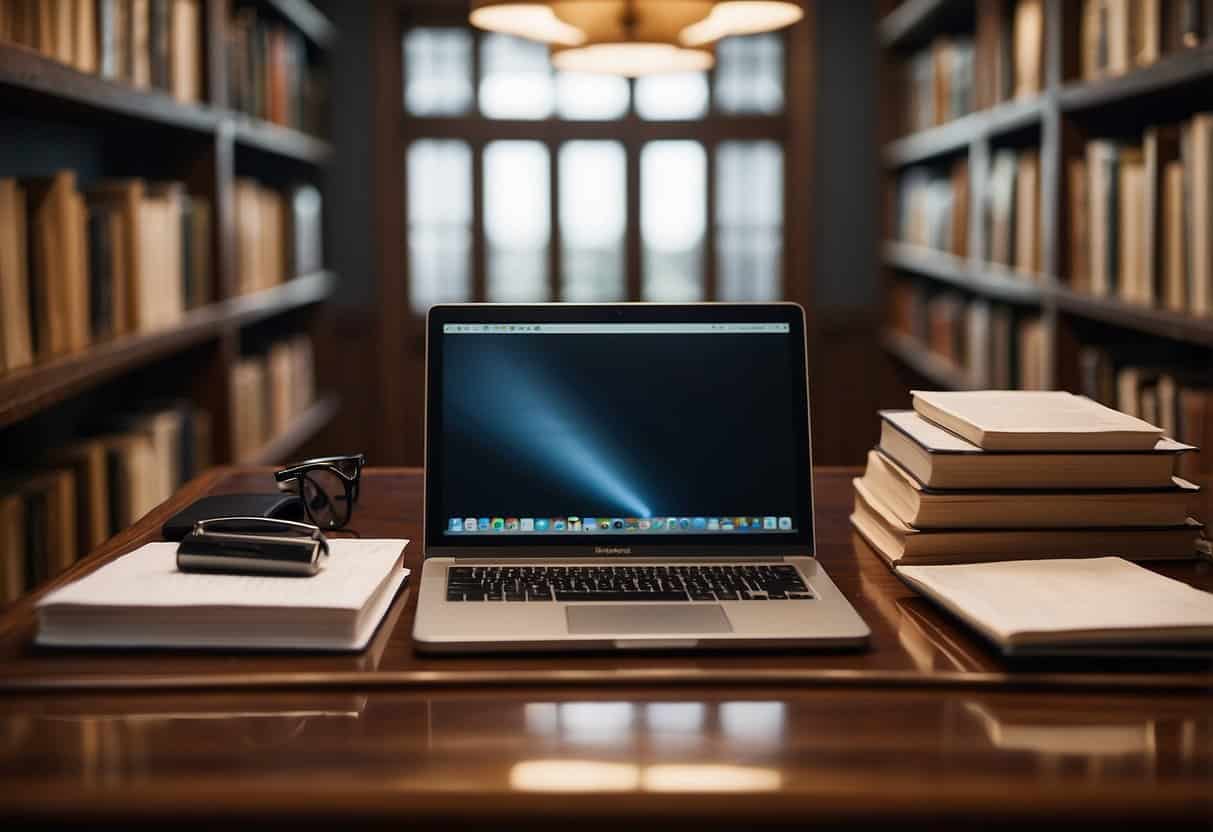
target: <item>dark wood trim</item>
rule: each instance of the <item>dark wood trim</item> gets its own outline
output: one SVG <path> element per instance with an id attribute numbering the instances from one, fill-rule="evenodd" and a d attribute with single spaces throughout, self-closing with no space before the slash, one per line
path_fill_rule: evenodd
<path id="1" fill-rule="evenodd" d="M 339 399 L 335 394 L 329 394 L 320 398 L 310 407 L 298 416 L 286 432 L 272 440 L 240 463 L 245 464 L 265 465 L 269 464 L 278 465 L 287 463 L 307 443 L 334 419 L 339 409 Z"/>
<path id="2" fill-rule="evenodd" d="M 374 433 L 378 445 L 369 450 L 377 461 L 396 461 L 408 458 L 420 458 L 420 436 L 411 437 L 404 429 L 409 413 L 418 413 L 424 394 L 417 389 L 416 379 L 404 377 L 405 337 L 400 322 L 408 316 L 410 308 L 404 247 L 402 241 L 406 232 L 406 190 L 404 186 L 404 140 L 401 121 L 403 65 L 401 43 L 402 21 L 400 11 L 388 2 L 374 5 L 375 22 L 371 58 L 375 63 L 374 148 L 376 179 L 371 185 L 376 207 L 375 246 L 378 292 L 378 365 L 376 369 L 380 386 L 380 398 L 377 409 L 380 422 Z"/>
<path id="3" fill-rule="evenodd" d="M 556 119 L 535 120 L 489 119 L 474 115 L 463 117 L 429 117 L 403 116 L 404 130 L 408 140 L 419 138 L 455 138 L 474 141 L 531 140 L 546 138 L 556 141 L 589 140 L 618 140 L 625 135 L 643 142 L 688 139 L 700 141 L 709 140 L 783 139 L 787 130 L 786 116 L 707 116 L 698 120 L 648 121 L 633 117 L 608 121 L 580 121 Z"/>
<path id="4" fill-rule="evenodd" d="M 896 331 L 886 331 L 882 336 L 881 342 L 884 349 L 920 376 L 938 387 L 949 390 L 969 390 L 975 387 L 962 369 L 939 357 L 916 339 Z"/>

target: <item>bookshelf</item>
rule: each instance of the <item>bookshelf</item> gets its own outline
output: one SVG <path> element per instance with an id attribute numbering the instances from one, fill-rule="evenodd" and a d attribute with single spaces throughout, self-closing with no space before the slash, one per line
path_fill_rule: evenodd
<path id="1" fill-rule="evenodd" d="M 186 401 L 207 414 L 209 430 L 199 433 L 204 458 L 213 465 L 240 462 L 234 451 L 232 371 L 247 349 L 302 333 L 318 341 L 328 333 L 322 309 L 337 290 L 339 276 L 322 268 L 285 267 L 272 288 L 241 292 L 237 184 L 242 177 L 254 178 L 282 194 L 297 186 L 321 189 L 333 146 L 322 136 L 238 111 L 236 77 L 230 75 L 228 44 L 244 13 L 273 28 L 310 70 L 323 74 L 338 34 L 325 16 L 308 0 L 197 0 L 196 67 L 202 78 L 199 101 L 183 101 L 166 90 L 102 77 L 23 45 L 0 39 L 0 131 L 5 137 L 0 153 L 0 177 L 21 181 L 74 169 L 83 187 L 102 179 L 140 178 L 149 182 L 176 181 L 208 203 L 210 214 L 206 240 L 207 294 L 170 327 L 139 327 L 119 335 L 91 339 L 88 346 L 35 361 L 32 365 L 0 372 L 0 449 L 7 463 L 0 477 L 11 485 L 20 470 L 51 464 L 51 452 L 93 435 L 108 413 L 137 412 L 144 402 Z M 334 421 L 341 409 L 338 397 L 322 393 L 250 461 L 288 461 Z M 287 123 L 324 126 L 323 108 L 288 86 Z M 133 282 L 134 273 L 113 279 Z"/>
<path id="2" fill-rule="evenodd" d="M 890 279 L 913 280 L 926 286 L 1038 310 L 1055 346 L 1050 387 L 1077 378 L 1076 347 L 1093 327 L 1115 342 L 1158 342 L 1149 352 L 1151 363 L 1158 364 L 1170 345 L 1178 345 L 1199 374 L 1202 354 L 1207 382 L 1213 385 L 1213 319 L 1127 302 L 1114 296 L 1095 296 L 1071 288 L 1065 266 L 1068 238 L 1064 163 L 1082 151 L 1080 141 L 1140 129 L 1159 121 L 1168 122 L 1213 109 L 1213 45 L 1208 40 L 1195 47 L 1163 54 L 1154 62 L 1111 77 L 1082 81 L 1078 76 L 1082 3 L 1068 0 L 1043 0 L 1042 91 L 1026 100 L 1015 98 L 922 130 L 901 134 L 890 119 L 884 126 L 883 163 L 892 198 L 898 176 L 912 166 L 939 164 L 962 158 L 973 168 L 970 223 L 980 226 L 986 193 L 980 180 L 989 170 L 991 152 L 999 146 L 1037 146 L 1040 156 L 1040 246 L 1042 269 L 1033 279 L 981 262 L 986 230 L 972 227 L 968 258 L 895 241 L 895 228 L 888 228 L 882 260 Z M 999 6 L 1004 18 L 1015 5 L 954 0 L 906 0 L 891 7 L 878 26 L 891 97 L 903 90 L 895 82 L 909 56 L 939 35 L 974 34 L 982 15 Z M 902 365 L 941 386 L 964 386 L 963 376 L 939 372 L 907 347 L 908 338 L 885 338 L 885 349 Z"/>
<path id="3" fill-rule="evenodd" d="M 1157 423 L 1176 438 L 1207 449 L 1182 461 L 1177 474 L 1205 486 L 1189 510 L 1207 523 L 1213 516 L 1213 356 L 1213 310 L 1197 300 L 1205 290 L 1213 308 L 1213 278 L 1194 266 L 1200 231 L 1191 229 L 1193 206 L 1213 203 L 1213 181 L 1202 184 L 1202 155 L 1193 147 L 1200 114 L 1213 113 L 1213 20 L 1185 8 L 1185 0 L 1099 5 L 1091 0 L 910 0 L 887 4 L 879 32 L 886 83 L 881 97 L 883 159 L 888 211 L 882 257 L 889 302 L 881 345 L 897 370 L 899 385 L 961 390 L 977 387 L 1021 386 L 1074 390 Z M 1097 29 L 1122 9 L 1141 15 L 1158 8 L 1156 40 L 1135 16 L 1123 29 L 1128 46 L 1113 67 L 1111 35 Z M 1023 8 L 1034 7 L 1038 29 L 1017 30 Z M 999 198 L 1015 217 L 1030 216 L 1021 248 L 1019 222 L 999 213 Z M 971 75 L 960 73 L 966 49 L 973 58 Z M 1200 128 L 1213 147 L 1213 121 Z M 1012 176 L 996 180 L 1000 161 Z M 1021 60 L 1032 83 L 1022 85 Z M 1213 177 L 1213 157 L 1203 175 Z"/>

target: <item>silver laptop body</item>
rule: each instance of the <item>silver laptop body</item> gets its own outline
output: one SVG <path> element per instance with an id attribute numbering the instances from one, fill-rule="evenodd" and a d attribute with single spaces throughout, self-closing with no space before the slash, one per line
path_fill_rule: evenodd
<path id="1" fill-rule="evenodd" d="M 785 647 L 852 648 L 866 645 L 869 629 L 815 560 L 804 312 L 796 304 L 465 305 L 434 306 L 427 321 L 427 372 L 424 560 L 413 637 L 418 649 L 429 653 L 776 648 Z"/>

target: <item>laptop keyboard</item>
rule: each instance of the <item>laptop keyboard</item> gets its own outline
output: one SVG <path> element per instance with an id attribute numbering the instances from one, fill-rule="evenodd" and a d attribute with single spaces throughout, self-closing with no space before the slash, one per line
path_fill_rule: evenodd
<path id="1" fill-rule="evenodd" d="M 447 601 L 507 602 L 638 602 L 806 600 L 813 597 L 794 565 L 778 564 L 630 566 L 452 566 L 447 571 Z"/>

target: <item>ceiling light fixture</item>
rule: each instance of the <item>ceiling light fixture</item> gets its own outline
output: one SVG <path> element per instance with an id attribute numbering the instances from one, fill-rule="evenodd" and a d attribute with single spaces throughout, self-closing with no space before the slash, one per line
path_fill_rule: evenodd
<path id="1" fill-rule="evenodd" d="M 614 74 L 634 77 L 665 72 L 702 71 L 714 66 L 714 44 L 724 37 L 771 31 L 791 25 L 803 17 L 803 7 L 792 0 L 472 0 L 470 22 L 479 28 L 543 42 L 551 47 L 554 66 L 563 70 Z"/>

